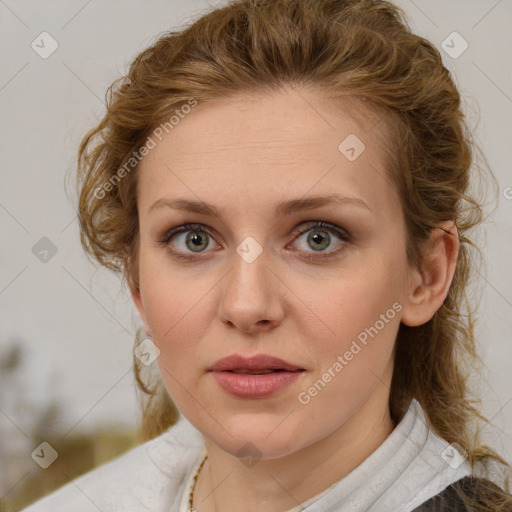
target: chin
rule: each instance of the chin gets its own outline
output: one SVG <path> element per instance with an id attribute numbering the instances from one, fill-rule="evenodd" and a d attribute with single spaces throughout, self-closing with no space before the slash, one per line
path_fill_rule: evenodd
<path id="1" fill-rule="evenodd" d="M 285 457 L 298 450 L 299 447 L 289 445 L 290 441 L 286 440 L 270 442 L 262 438 L 260 439 L 248 436 L 242 436 L 235 439 L 224 440 L 225 444 L 221 442 L 217 443 L 220 448 L 248 465 L 259 460 L 276 459 Z"/>
<path id="2" fill-rule="evenodd" d="M 235 422 L 221 421 L 226 430 L 222 429 L 211 432 L 205 432 L 205 436 L 226 452 L 238 458 L 261 459 L 275 459 L 284 457 L 302 448 L 304 444 L 307 444 L 307 440 L 300 438 L 305 429 L 293 428 L 291 424 L 284 428 L 277 428 L 283 420 L 275 417 L 260 421 L 251 416 L 247 415 L 244 421 L 239 419 Z"/>

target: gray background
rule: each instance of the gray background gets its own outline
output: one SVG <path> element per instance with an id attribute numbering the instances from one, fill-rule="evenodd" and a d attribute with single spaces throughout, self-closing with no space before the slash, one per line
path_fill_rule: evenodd
<path id="1" fill-rule="evenodd" d="M 18 469 L 34 463 L 29 455 L 35 447 L 29 433 L 51 404 L 57 404 L 60 415 L 52 428 L 63 434 L 90 430 L 99 426 L 134 428 L 138 413 L 131 367 L 134 328 L 140 324 L 128 294 L 116 277 L 86 261 L 79 242 L 72 181 L 77 147 L 82 136 L 99 120 L 104 108 L 104 94 L 108 85 L 127 69 L 128 62 L 163 32 L 172 29 L 210 9 L 206 0 L 166 1 L 74 1 L 9 0 L 0 2 L 0 81 L 1 157 L 0 220 L 1 245 L 0 264 L 0 357 L 8 358 L 9 348 L 16 343 L 23 348 L 19 371 L 2 373 L 0 385 L 0 458 L 19 461 Z M 486 365 L 484 373 L 474 378 L 475 390 L 484 397 L 483 411 L 497 427 L 483 429 L 487 440 L 512 462 L 512 345 L 509 333 L 512 327 L 512 283 L 510 266 L 512 243 L 512 64 L 509 53 L 512 48 L 512 0 L 397 1 L 404 8 L 414 30 L 438 46 L 462 93 L 475 132 L 500 185 L 498 205 L 493 212 L 491 206 L 478 243 L 483 244 L 487 268 L 480 291 L 480 321 L 477 328 L 480 352 Z M 48 59 L 42 59 L 30 46 L 43 30 L 51 34 L 60 46 Z M 468 49 L 457 58 L 450 57 L 442 48 L 443 41 L 455 30 L 469 43 Z M 43 236 L 55 245 L 58 252 L 44 263 L 31 250 Z"/>

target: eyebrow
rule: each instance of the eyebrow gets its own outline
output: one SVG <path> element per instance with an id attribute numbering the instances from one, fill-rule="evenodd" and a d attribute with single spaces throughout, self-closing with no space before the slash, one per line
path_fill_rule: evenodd
<path id="1" fill-rule="evenodd" d="M 305 198 L 291 199 L 278 204 L 274 211 L 274 216 L 287 216 L 301 211 L 305 211 L 335 204 L 343 205 L 348 204 L 365 208 L 371 212 L 371 208 L 361 199 L 356 197 L 348 197 L 335 194 L 320 196 L 310 196 Z M 214 206 L 206 202 L 198 200 L 160 198 L 148 208 L 148 214 L 153 210 L 164 207 L 217 217 L 220 217 L 218 209 Z"/>

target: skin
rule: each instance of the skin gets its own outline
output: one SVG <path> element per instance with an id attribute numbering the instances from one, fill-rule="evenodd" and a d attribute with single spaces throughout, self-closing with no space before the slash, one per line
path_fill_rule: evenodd
<path id="1" fill-rule="evenodd" d="M 373 128 L 379 117 L 362 106 L 364 116 L 355 116 L 349 100 L 336 108 L 313 90 L 286 89 L 277 93 L 244 94 L 199 105 L 144 158 L 139 169 L 138 205 L 140 229 L 139 288 L 131 290 L 134 303 L 161 353 L 157 360 L 166 388 L 183 415 L 203 434 L 209 457 L 197 481 L 193 506 L 200 512 L 236 510 L 277 512 L 287 510 L 318 494 L 352 471 L 384 441 L 395 426 L 390 418 L 388 402 L 393 368 L 393 349 L 400 322 L 413 326 L 427 322 L 442 304 L 452 279 L 458 250 L 456 227 L 449 221 L 440 225 L 453 234 L 434 229 L 425 264 L 413 269 L 406 260 L 404 220 L 397 191 L 385 172 L 383 152 Z M 307 369 L 294 384 L 264 399 L 237 399 L 221 389 L 207 370 L 218 359 L 236 353 L 248 357 L 265 352 Z M 365 329 L 371 326 L 397 302 L 402 308 L 307 405 L 299 402 L 297 394 L 310 388 Z M 272 211 L 281 201 L 334 193 L 363 200 L 367 207 L 340 203 L 278 217 Z M 217 206 L 221 217 L 181 211 L 165 206 L 149 209 L 160 198 L 201 200 Z M 178 234 L 166 244 L 160 241 L 171 228 L 187 223 L 201 224 L 204 247 L 198 254 L 186 240 L 188 232 Z M 367 147 L 355 161 L 349 161 L 337 148 L 348 134 L 356 134 Z M 254 238 L 264 251 L 249 264 L 235 250 L 248 235 Z M 249 441 L 261 454 L 255 464 L 249 465 L 236 454 Z M 329 229 L 307 225 L 314 221 L 327 221 L 350 233 L 348 242 Z M 318 251 L 307 234 L 327 236 L 326 247 Z M 190 261 L 174 258 L 172 250 L 196 258 Z M 331 253 L 330 257 L 309 261 L 304 257 Z M 296 226 L 310 231 L 294 235 Z"/>

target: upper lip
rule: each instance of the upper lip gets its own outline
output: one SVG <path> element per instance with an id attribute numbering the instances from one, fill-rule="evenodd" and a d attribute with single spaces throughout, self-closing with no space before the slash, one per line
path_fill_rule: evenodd
<path id="1" fill-rule="evenodd" d="M 237 354 L 234 354 L 218 360 L 213 366 L 209 368 L 209 371 L 221 371 L 244 370 L 266 370 L 268 369 L 275 370 L 296 371 L 304 369 L 274 356 L 263 354 L 247 358 Z"/>

